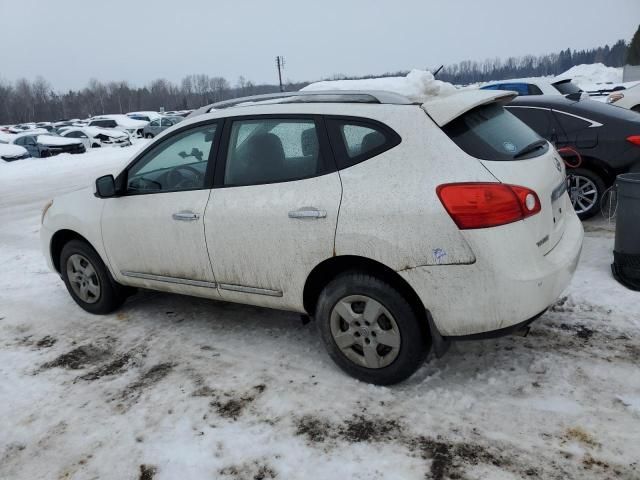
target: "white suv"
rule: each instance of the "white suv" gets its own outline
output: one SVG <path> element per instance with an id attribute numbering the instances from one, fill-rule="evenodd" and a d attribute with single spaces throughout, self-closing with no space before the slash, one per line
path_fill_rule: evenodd
<path id="1" fill-rule="evenodd" d="M 524 328 L 553 304 L 570 281 L 579 257 L 584 233 L 566 192 L 564 167 L 555 149 L 501 106 L 514 96 L 511 92 L 467 90 L 420 104 L 388 92 L 306 92 L 213 105 L 162 133 L 134 158 L 116 178 L 110 175 L 97 179 L 95 187 L 55 198 L 43 211 L 42 245 L 50 266 L 60 274 L 74 300 L 87 311 L 104 315 L 120 306 L 133 286 L 298 312 L 314 317 L 329 354 L 348 373 L 367 382 L 389 384 L 404 380 L 419 367 L 432 347 L 442 354 L 449 340 L 486 337 Z"/>

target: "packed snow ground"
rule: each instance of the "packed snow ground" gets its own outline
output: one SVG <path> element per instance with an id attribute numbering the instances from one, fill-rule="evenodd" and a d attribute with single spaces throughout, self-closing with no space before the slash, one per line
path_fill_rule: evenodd
<path id="1" fill-rule="evenodd" d="M 563 479 L 640 479 L 640 294 L 626 290 L 612 279 L 609 268 L 613 238 L 612 227 L 604 220 L 589 222 L 580 265 L 565 298 L 535 323 L 529 336 L 459 343 L 442 359 L 430 359 L 411 380 L 390 388 L 370 386 L 346 376 L 327 358 L 313 324 L 303 326 L 295 314 L 159 293 L 140 292 L 113 315 L 93 316 L 76 307 L 57 275 L 47 270 L 38 239 L 41 207 L 52 196 L 83 186 L 102 173 L 116 171 L 139 145 L 122 149 L 100 149 L 81 155 L 0 164 L 0 478 L 5 479 L 324 479 L 443 479 L 452 478 L 506 480 L 522 478 Z"/>

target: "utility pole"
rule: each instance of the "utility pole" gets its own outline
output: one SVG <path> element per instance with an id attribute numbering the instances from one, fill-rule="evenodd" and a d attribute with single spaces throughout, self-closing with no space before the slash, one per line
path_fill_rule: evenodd
<path id="1" fill-rule="evenodd" d="M 284 92 L 284 88 L 283 88 L 281 71 L 284 67 L 285 62 L 284 57 L 280 56 L 276 56 L 276 63 L 278 71 L 280 92 Z"/>

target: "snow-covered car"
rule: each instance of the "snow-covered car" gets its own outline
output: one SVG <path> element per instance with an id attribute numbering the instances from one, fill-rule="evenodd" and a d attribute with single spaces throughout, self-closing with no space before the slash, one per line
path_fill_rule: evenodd
<path id="1" fill-rule="evenodd" d="M 112 114 L 108 115 L 102 115 L 93 117 L 87 125 L 91 127 L 112 128 L 122 130 L 135 137 L 142 137 L 143 133 L 143 129 L 148 123 L 147 121 L 135 120 L 125 115 L 117 114 Z"/>
<path id="2" fill-rule="evenodd" d="M 147 125 L 143 128 L 143 136 L 146 138 L 152 138 L 156 136 L 165 130 L 180 122 L 185 118 L 177 116 L 168 117 L 163 117 L 153 120 Z"/>
<path id="3" fill-rule="evenodd" d="M 11 141 L 12 144 L 21 146 L 28 150 L 29 154 L 34 157 L 48 157 L 62 153 L 69 153 L 73 154 L 84 153 L 86 150 L 83 144 L 80 140 L 69 138 L 65 138 L 48 134 L 40 134 L 25 133 L 19 134 Z"/>
<path id="4" fill-rule="evenodd" d="M 346 372 L 368 383 L 391 384 L 409 377 L 421 364 L 432 347 L 441 355 L 450 340 L 487 337 L 524 330 L 554 302 L 572 279 L 582 245 L 583 230 L 567 196 L 565 170 L 554 147 L 502 107 L 515 94 L 474 89 L 431 98 L 421 104 L 389 92 L 300 92 L 256 97 L 218 104 L 159 135 L 137 154 L 119 174 L 99 177 L 92 187 L 55 198 L 42 212 L 41 242 L 49 266 L 61 276 L 73 300 L 89 313 L 105 314 L 121 306 L 133 286 L 291 311 L 314 317 L 331 358 Z"/>
<path id="5" fill-rule="evenodd" d="M 149 122 L 160 118 L 163 116 L 161 113 L 153 111 L 142 111 L 138 112 L 130 112 L 126 114 L 130 119 L 139 120 Z"/>
<path id="6" fill-rule="evenodd" d="M 28 158 L 31 156 L 28 151 L 24 148 L 17 145 L 0 143 L 0 159 L 7 162 Z"/>
<path id="7" fill-rule="evenodd" d="M 608 95 L 606 102 L 614 105 L 632 110 L 640 113 L 640 82 L 638 84 L 630 88 L 614 92 Z"/>
<path id="8" fill-rule="evenodd" d="M 569 79 L 561 79 L 555 81 L 540 77 L 529 78 L 513 79 L 495 82 L 490 82 L 480 87 L 483 90 L 507 90 L 517 92 L 519 96 L 540 95 L 559 95 L 578 94 L 583 91 L 574 83 Z M 585 93 L 585 98 L 589 95 Z"/>
<path id="9" fill-rule="evenodd" d="M 61 137 L 78 139 L 83 143 L 86 149 L 110 146 L 115 146 L 122 147 L 132 145 L 128 134 L 120 130 L 114 129 L 108 129 L 97 127 L 65 127 L 58 132 Z"/>

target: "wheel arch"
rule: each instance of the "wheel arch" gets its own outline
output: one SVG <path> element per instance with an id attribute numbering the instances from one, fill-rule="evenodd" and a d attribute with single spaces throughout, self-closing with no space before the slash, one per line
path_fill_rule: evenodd
<path id="1" fill-rule="evenodd" d="M 612 169 L 606 165 L 606 163 L 595 157 L 587 156 L 582 156 L 582 162 L 578 168 L 581 168 L 589 170 L 598 175 L 604 182 L 606 187 L 610 186 L 614 183 L 616 175 Z M 571 168 L 567 168 L 567 174 L 570 174 L 573 169 Z"/>
<path id="2" fill-rule="evenodd" d="M 57 231 L 52 237 L 50 243 L 50 252 L 52 263 L 57 272 L 61 273 L 60 258 L 62 250 L 67 243 L 72 240 L 78 240 L 86 242 L 100 257 L 95 248 L 88 239 L 73 230 L 67 229 L 63 229 Z"/>
<path id="3" fill-rule="evenodd" d="M 329 282 L 342 273 L 355 270 L 379 276 L 399 291 L 409 302 L 416 314 L 420 318 L 425 329 L 425 334 L 429 333 L 430 327 L 429 314 L 427 309 L 417 294 L 407 281 L 391 268 L 375 260 L 365 257 L 350 255 L 342 255 L 329 258 L 320 263 L 311 271 L 306 280 L 303 292 L 303 302 L 306 312 L 312 316 L 315 312 L 318 299 L 322 290 Z"/>

